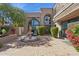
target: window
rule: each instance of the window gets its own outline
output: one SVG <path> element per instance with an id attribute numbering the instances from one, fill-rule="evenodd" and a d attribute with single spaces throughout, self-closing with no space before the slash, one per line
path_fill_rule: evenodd
<path id="1" fill-rule="evenodd" d="M 34 16 L 31 21 L 30 20 L 29 24 L 32 28 L 32 33 L 33 31 L 32 35 L 37 35 L 38 33 L 36 27 L 37 26 L 41 25 L 40 24 L 39 20 L 37 20 Z"/>
<path id="2" fill-rule="evenodd" d="M 44 24 L 47 25 L 51 25 L 51 19 L 50 15 L 46 15 L 44 18 Z"/>
<path id="3" fill-rule="evenodd" d="M 36 20 L 32 20 L 32 26 L 39 26 L 39 22 Z"/>
<path id="4" fill-rule="evenodd" d="M 40 23 L 36 18 L 32 18 L 31 22 L 30 23 L 31 26 L 39 26 L 40 24 Z"/>

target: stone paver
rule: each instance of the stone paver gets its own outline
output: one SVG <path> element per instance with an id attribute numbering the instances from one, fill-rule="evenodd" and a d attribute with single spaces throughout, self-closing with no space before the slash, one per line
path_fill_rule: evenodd
<path id="1" fill-rule="evenodd" d="M 76 51 L 74 47 L 72 47 L 72 45 L 67 44 L 62 41 L 64 40 L 57 39 L 53 39 L 49 44 L 52 46 L 46 46 L 48 45 L 38 47 L 26 46 L 25 46 L 22 48 L 17 48 L 19 49 L 15 48 L 11 48 L 4 51 L 0 52 L 0 55 L 6 55 L 13 56 L 11 55 L 16 56 L 16 55 L 23 56 L 28 56 L 26 55 L 35 56 L 71 56 L 69 55 L 73 56 L 72 55 L 74 56 L 79 55 L 79 52 Z"/>

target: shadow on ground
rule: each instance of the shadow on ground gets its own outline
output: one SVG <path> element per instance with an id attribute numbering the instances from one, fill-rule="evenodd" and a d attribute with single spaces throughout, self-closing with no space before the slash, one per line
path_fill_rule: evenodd
<path id="1" fill-rule="evenodd" d="M 52 40 L 51 39 L 49 36 L 41 36 L 37 39 L 39 40 L 31 41 L 23 42 L 15 40 L 15 42 L 10 42 L 4 45 L 3 48 L 0 49 L 0 52 L 5 51 L 10 48 L 21 48 L 25 46 L 27 47 L 28 46 L 37 47 L 46 45 L 47 46 L 52 46 L 48 43 Z M 9 44 L 9 45 L 8 46 L 8 44 Z"/>
<path id="2" fill-rule="evenodd" d="M 42 36 L 37 39 L 39 40 L 33 41 L 29 41 L 25 42 L 27 46 L 34 46 L 32 47 L 38 46 L 42 46 L 46 44 L 50 46 L 48 43 L 52 40 L 51 39 L 49 36 Z"/>

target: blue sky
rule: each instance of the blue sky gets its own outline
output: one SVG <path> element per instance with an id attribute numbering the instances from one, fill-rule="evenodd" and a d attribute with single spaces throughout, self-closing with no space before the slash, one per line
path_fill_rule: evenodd
<path id="1" fill-rule="evenodd" d="M 52 3 L 11 3 L 12 6 L 17 7 L 22 9 L 26 12 L 39 12 L 40 10 L 40 8 L 51 8 L 56 4 Z"/>

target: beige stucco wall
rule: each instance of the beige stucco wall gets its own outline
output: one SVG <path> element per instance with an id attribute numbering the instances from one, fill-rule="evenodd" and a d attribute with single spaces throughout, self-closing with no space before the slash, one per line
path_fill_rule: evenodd
<path id="1" fill-rule="evenodd" d="M 34 17 L 38 20 L 40 21 L 40 14 L 42 13 L 38 12 L 34 12 L 30 13 L 27 13 L 27 22 L 26 22 L 28 26 L 29 24 L 29 23 L 32 19 Z"/>
<path id="2" fill-rule="evenodd" d="M 31 19 L 32 21 L 32 17 L 34 17 L 38 20 L 40 21 L 40 25 L 44 25 L 44 16 L 48 14 L 50 14 L 52 18 L 52 8 L 41 8 L 40 12 L 37 12 L 27 13 L 26 17 L 27 15 L 27 22 L 28 24 Z"/>
<path id="3" fill-rule="evenodd" d="M 29 24 L 29 23 L 32 19 L 34 16 L 38 21 L 39 19 L 39 21 L 41 25 L 40 18 L 41 13 L 39 12 L 33 12 L 31 13 L 27 13 L 27 23 L 26 21 L 27 25 L 27 29 Z"/>
<path id="4" fill-rule="evenodd" d="M 53 12 L 52 8 L 41 8 L 41 21 L 43 26 L 44 24 L 44 16 L 48 14 L 52 15 L 51 16 L 52 19 L 52 16 Z"/>
<path id="5" fill-rule="evenodd" d="M 56 7 L 54 8 L 56 12 L 55 12 L 53 20 L 58 28 L 59 28 L 60 31 L 62 27 L 61 28 L 62 23 L 68 20 L 72 19 L 79 16 L 79 3 L 67 3 L 61 4 L 63 3 L 58 3 L 54 6 Z M 68 27 L 72 25 L 72 24 L 76 24 L 79 23 L 79 22 L 72 22 L 74 23 L 70 23 L 69 22 Z M 75 20 L 76 19 L 74 19 L 74 20 Z"/>
<path id="6" fill-rule="evenodd" d="M 54 21 L 61 21 L 62 19 L 62 21 L 73 18 L 79 16 L 79 9 L 78 11 L 79 7 L 79 4 L 77 3 L 68 3 L 70 4 L 65 4 L 56 14 L 54 17 Z"/>
<path id="7" fill-rule="evenodd" d="M 44 16 L 48 14 L 50 14 L 51 15 L 51 19 L 52 17 L 52 8 L 41 8 L 40 12 L 37 12 L 27 13 L 27 22 L 29 22 L 32 18 L 33 17 L 34 17 L 38 20 L 40 21 L 40 25 L 44 25 Z"/>
<path id="8" fill-rule="evenodd" d="M 40 20 L 40 12 L 34 12 L 32 13 L 27 13 L 27 22 L 31 21 L 34 16 L 37 20 L 41 21 Z"/>
<path id="9" fill-rule="evenodd" d="M 56 13 L 60 11 L 66 4 L 67 3 L 56 3 L 56 7 L 55 5 L 56 9 Z"/>
<path id="10" fill-rule="evenodd" d="M 29 12 L 31 13 L 27 13 L 27 17 L 40 17 L 40 14 L 42 13 L 38 12 Z"/>
<path id="11" fill-rule="evenodd" d="M 51 16 L 51 19 L 53 14 L 53 9 L 51 8 L 41 8 L 39 12 L 34 12 L 26 13 L 26 19 L 25 28 L 26 28 L 27 28 L 27 30 L 25 29 L 26 30 L 24 31 L 28 31 L 28 28 L 29 23 L 32 19 L 34 16 L 38 21 L 39 19 L 40 25 L 44 25 L 44 16 L 48 14 L 52 15 Z"/>

